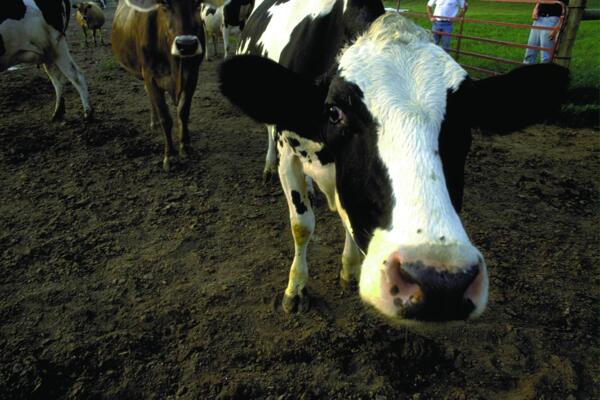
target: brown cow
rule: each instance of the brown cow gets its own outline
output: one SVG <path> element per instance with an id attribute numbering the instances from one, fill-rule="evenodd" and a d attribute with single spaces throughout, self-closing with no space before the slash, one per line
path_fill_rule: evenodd
<path id="1" fill-rule="evenodd" d="M 151 128 L 159 123 L 165 136 L 163 167 L 168 172 L 173 148 L 171 133 L 173 123 L 165 99 L 165 92 L 169 93 L 177 109 L 179 152 L 181 159 L 187 158 L 190 144 L 188 122 L 192 98 L 197 82 L 199 67 L 202 61 L 205 48 L 205 38 L 198 11 L 202 0 L 127 0 L 119 2 L 114 17 L 112 32 L 112 48 L 117 59 L 128 72 L 142 79 L 151 104 Z"/>
<path id="2" fill-rule="evenodd" d="M 86 47 L 88 44 L 88 30 L 92 30 L 94 45 L 97 45 L 96 38 L 96 32 L 99 32 L 100 40 L 101 44 L 104 44 L 102 31 L 101 28 L 104 24 L 105 18 L 103 11 L 95 2 L 86 2 L 84 1 L 72 6 L 77 10 L 76 15 L 76 21 L 82 28 Z"/>

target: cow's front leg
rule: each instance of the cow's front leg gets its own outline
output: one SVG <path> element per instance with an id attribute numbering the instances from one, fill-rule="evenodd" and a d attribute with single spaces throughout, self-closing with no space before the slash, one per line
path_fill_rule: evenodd
<path id="1" fill-rule="evenodd" d="M 229 37 L 229 28 L 222 24 L 223 47 L 224 45 L 224 59 L 227 59 L 228 57 Z"/>
<path id="2" fill-rule="evenodd" d="M 83 33 L 84 37 L 84 46 L 87 47 L 88 45 L 88 35 L 87 28 L 84 26 L 82 26 Z"/>
<path id="3" fill-rule="evenodd" d="M 266 183 L 271 182 L 276 175 L 277 168 L 277 164 L 276 133 L 276 129 L 274 125 L 267 125 L 268 139 L 268 148 L 265 160 L 265 165 L 263 171 L 263 182 Z"/>
<path id="4" fill-rule="evenodd" d="M 197 83 L 198 71 L 198 67 L 194 67 L 190 72 L 185 83 L 185 88 L 182 92 L 178 100 L 177 108 L 178 128 L 179 152 L 180 159 L 184 160 L 188 158 L 190 150 L 190 138 L 188 126 L 191 105 L 194 92 Z"/>
<path id="5" fill-rule="evenodd" d="M 164 134 L 164 149 L 163 168 L 167 173 L 170 169 L 170 159 L 173 152 L 173 146 L 171 134 L 173 122 L 169 113 L 165 98 L 165 94 L 163 90 L 158 87 L 151 77 L 151 74 L 143 73 L 145 89 L 149 96 L 152 107 Z"/>
<path id="6" fill-rule="evenodd" d="M 280 149 L 281 155 L 279 166 L 279 173 L 281 184 L 287 200 L 295 251 L 290 271 L 288 284 L 283 297 L 282 306 L 285 312 L 304 311 L 308 309 L 309 301 L 306 286 L 308 279 L 308 269 L 306 256 L 308 243 L 314 231 L 315 223 L 315 217 L 307 195 L 307 188 L 302 166 L 298 157 L 293 154 L 291 148 L 285 143 Z"/>
<path id="7" fill-rule="evenodd" d="M 214 34 L 211 34 L 213 44 L 214 52 L 214 56 L 217 60 L 218 58 L 218 35 Z"/>
<path id="8" fill-rule="evenodd" d="M 362 260 L 361 254 L 359 249 L 351 235 L 350 235 L 346 229 L 345 234 L 345 243 L 342 256 L 342 268 L 340 271 L 340 284 L 343 290 L 349 290 L 355 288 L 359 280 Z"/>

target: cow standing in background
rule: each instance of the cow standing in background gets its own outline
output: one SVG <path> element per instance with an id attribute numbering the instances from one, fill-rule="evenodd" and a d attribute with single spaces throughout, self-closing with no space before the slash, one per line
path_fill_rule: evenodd
<path id="1" fill-rule="evenodd" d="M 101 29 L 104 24 L 105 20 L 104 14 L 101 8 L 94 2 L 80 2 L 72 7 L 77 10 L 76 15 L 76 21 L 82 28 L 86 47 L 88 44 L 88 30 L 92 30 L 94 45 L 97 45 L 96 34 L 98 31 L 101 44 L 104 45 L 103 35 Z"/>
<path id="2" fill-rule="evenodd" d="M 229 36 L 232 34 L 239 34 L 244 28 L 246 22 L 253 10 L 255 2 L 255 0 L 225 0 L 223 6 L 223 23 L 222 27 L 224 47 L 224 57 L 227 58 L 229 49 Z"/>
<path id="3" fill-rule="evenodd" d="M 65 105 L 63 91 L 66 78 L 70 81 L 79 93 L 83 106 L 85 119 L 91 118 L 93 112 L 89 97 L 87 85 L 84 77 L 80 70 L 71 57 L 66 40 L 65 35 L 70 15 L 70 0 L 3 0 L 0 4 L 0 72 L 20 63 L 42 64 L 54 87 L 56 96 L 56 101 L 52 120 L 60 120 L 65 114 Z"/>
<path id="4" fill-rule="evenodd" d="M 218 37 L 222 36 L 223 16 L 223 6 L 217 7 L 207 4 L 201 4 L 200 17 L 203 22 L 207 44 L 208 45 L 209 38 L 213 44 L 215 59 L 218 55 L 217 47 L 218 41 Z M 209 61 L 208 50 L 206 48 L 205 59 Z"/>
<path id="5" fill-rule="evenodd" d="M 488 296 L 488 276 L 485 260 L 469 238 L 458 215 L 462 205 L 465 160 L 471 144 L 471 127 L 515 129 L 543 119 L 557 110 L 567 87 L 568 70 L 551 64 L 526 67 L 501 76 L 475 81 L 442 49 L 432 43 L 429 32 L 397 14 L 385 14 L 380 0 L 264 0 L 253 12 L 242 34 L 238 52 L 245 53 L 223 63 L 220 72 L 221 89 L 224 95 L 255 120 L 269 125 L 270 139 L 277 143 L 279 178 L 287 200 L 295 251 L 282 304 L 285 311 L 304 310 L 309 300 L 306 290 L 308 280 L 307 247 L 316 225 L 305 177 L 310 176 L 326 196 L 330 210 L 337 210 L 346 231 L 340 279 L 343 286 L 358 280 L 361 298 L 384 315 L 395 319 L 444 320 L 474 318 L 484 311 Z"/>
<path id="6" fill-rule="evenodd" d="M 151 128 L 159 124 L 164 134 L 164 150 L 163 167 L 165 171 L 169 170 L 173 147 L 171 134 L 173 123 L 165 98 L 165 92 L 170 95 L 176 107 L 179 145 L 179 154 L 182 159 L 187 158 L 190 145 L 188 123 L 191 104 L 197 82 L 199 70 L 205 49 L 205 36 L 199 16 L 200 0 L 121 0 L 118 5 L 114 17 L 112 35 L 112 47 L 116 58 L 127 71 L 144 81 L 144 86 L 151 102 Z"/>

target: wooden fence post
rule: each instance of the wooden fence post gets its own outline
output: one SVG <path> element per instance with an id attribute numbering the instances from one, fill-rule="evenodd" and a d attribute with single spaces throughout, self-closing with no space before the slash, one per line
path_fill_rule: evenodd
<path id="1" fill-rule="evenodd" d="M 587 0 L 570 0 L 568 7 L 567 19 L 564 30 L 559 36 L 554 61 L 557 64 L 568 68 L 571 60 L 572 49 L 575 41 L 578 28 L 584 12 Z"/>

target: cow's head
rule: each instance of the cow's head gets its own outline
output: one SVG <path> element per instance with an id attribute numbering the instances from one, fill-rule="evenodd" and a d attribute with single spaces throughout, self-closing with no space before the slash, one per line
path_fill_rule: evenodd
<path id="1" fill-rule="evenodd" d="M 171 53 L 173 56 L 182 58 L 199 56 L 203 54 L 204 35 L 198 11 L 203 0 L 125 0 L 128 5 L 137 10 L 143 12 L 151 12 L 155 11 L 159 13 L 159 19 L 166 21 L 167 34 L 170 43 Z"/>
<path id="2" fill-rule="evenodd" d="M 88 13 L 89 13 L 93 6 L 91 3 L 87 2 L 79 2 L 81 3 L 74 4 L 72 7 L 77 10 L 81 16 L 86 22 L 88 18 Z"/>
<path id="3" fill-rule="evenodd" d="M 388 13 L 377 19 L 367 31 L 342 51 L 333 70 L 317 83 L 313 83 L 269 60 L 252 56 L 238 56 L 224 63 L 221 69 L 221 90 L 232 102 L 258 121 L 277 126 L 323 144 L 335 161 L 337 201 L 347 216 L 346 226 L 365 255 L 359 283 L 361 298 L 387 316 L 431 320 L 464 319 L 479 316 L 484 310 L 488 295 L 488 273 L 483 257 L 471 243 L 458 216 L 462 194 L 462 178 L 464 163 L 470 142 L 470 126 L 499 124 L 508 127 L 521 126 L 555 109 L 557 96 L 566 78 L 565 70 L 552 65 L 530 67 L 502 77 L 474 82 L 448 54 L 430 41 L 429 33 L 406 19 Z"/>

